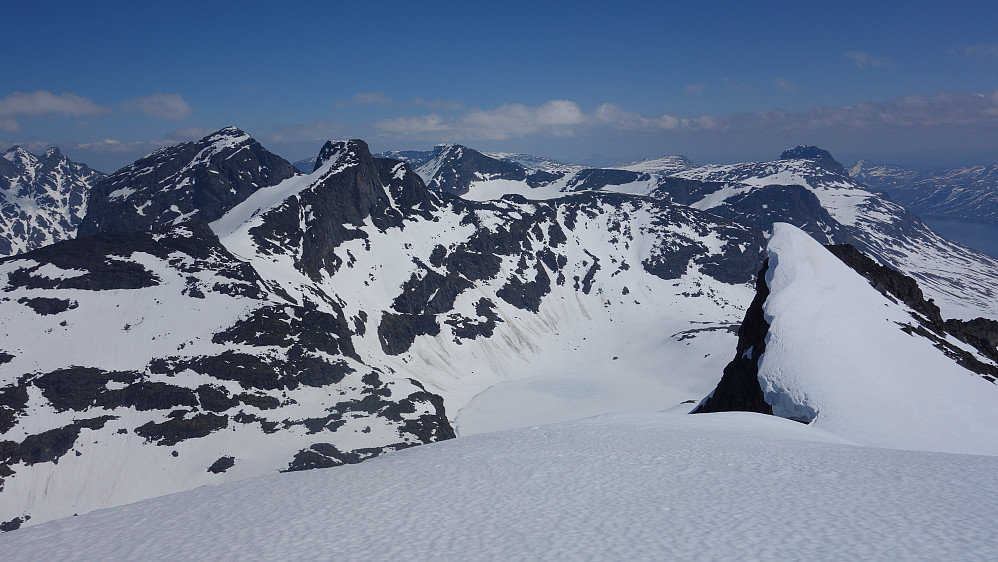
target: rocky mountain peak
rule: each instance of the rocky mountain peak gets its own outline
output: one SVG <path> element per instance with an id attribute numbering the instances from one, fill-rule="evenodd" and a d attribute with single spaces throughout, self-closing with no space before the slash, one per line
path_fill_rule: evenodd
<path id="1" fill-rule="evenodd" d="M 86 210 L 87 192 L 104 175 L 83 164 L 75 163 L 62 155 L 58 148 L 49 148 L 41 158 L 16 145 L 5 151 L 0 159 L 0 256 L 13 255 L 74 236 Z"/>
<path id="2" fill-rule="evenodd" d="M 845 169 L 842 164 L 835 160 L 828 151 L 815 146 L 798 145 L 797 147 L 783 151 L 780 156 L 780 160 L 806 159 L 815 161 L 826 168 L 837 173 L 846 174 Z"/>
<path id="3" fill-rule="evenodd" d="M 478 151 L 456 144 L 435 146 L 431 159 L 416 170 L 429 189 L 461 195 L 467 193 L 471 182 L 478 180 L 497 179 L 524 180 L 527 174 L 525 169 L 518 164 L 492 158 Z"/>
<path id="4" fill-rule="evenodd" d="M 235 127 L 226 127 L 199 140 L 162 149 L 112 174 L 95 186 L 91 196 L 87 215 L 80 226 L 79 235 L 89 235 L 98 232 L 132 232 L 164 228 L 191 220 L 214 221 L 257 190 L 274 185 L 297 174 L 292 164 L 267 150 L 248 134 Z"/>

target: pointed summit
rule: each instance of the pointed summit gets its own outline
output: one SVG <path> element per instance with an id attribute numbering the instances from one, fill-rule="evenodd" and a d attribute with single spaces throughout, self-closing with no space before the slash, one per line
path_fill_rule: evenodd
<path id="1" fill-rule="evenodd" d="M 98 232 L 125 232 L 151 230 L 170 226 L 191 220 L 214 221 L 259 189 L 274 185 L 297 174 L 293 166 L 282 158 L 268 151 L 247 133 L 230 125 L 198 140 L 161 149 L 116 172 L 94 187 L 86 217 L 80 227 L 79 235 L 89 235 Z"/>

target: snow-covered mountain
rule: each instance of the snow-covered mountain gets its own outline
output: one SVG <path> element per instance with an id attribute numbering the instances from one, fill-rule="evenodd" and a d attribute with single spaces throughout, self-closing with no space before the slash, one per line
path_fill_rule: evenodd
<path id="1" fill-rule="evenodd" d="M 434 158 L 417 170 L 430 188 L 457 193 L 468 199 L 491 200 L 515 193 L 534 200 L 545 200 L 580 191 L 600 191 L 648 195 L 689 206 L 766 231 L 778 220 L 794 224 L 823 243 L 850 243 L 880 262 L 914 276 L 947 317 L 998 319 L 998 260 L 941 237 L 905 208 L 856 180 L 828 152 L 816 147 L 801 146 L 785 151 L 777 161 L 696 166 L 683 157 L 664 157 L 609 170 L 574 167 L 550 167 L 543 160 L 514 155 L 500 161 L 460 145 L 439 146 Z M 521 164 L 535 162 L 533 168 Z"/>
<path id="2" fill-rule="evenodd" d="M 479 204 L 427 189 L 407 163 L 372 157 L 363 141 L 324 145 L 315 172 L 255 190 L 210 225 L 192 221 L 156 231 L 98 233 L 0 261 L 0 334 L 0 411 L 3 422 L 0 519 L 7 529 L 210 483 L 275 472 L 355 462 L 382 452 L 453 436 L 452 425 L 467 434 L 539 417 L 547 421 L 696 400 L 708 391 L 735 341 L 732 329 L 750 298 L 763 240 L 759 231 L 659 199 L 593 191 L 542 203 L 514 197 Z M 512 412 L 494 412 L 505 398 L 496 388 L 529 397 Z M 130 198 L 118 224 L 140 220 L 148 206 Z M 578 398 L 559 404 L 556 398 L 566 391 Z M 180 200 L 191 190 L 165 188 Z M 170 161 L 173 168 L 191 169 L 191 162 Z"/>
<path id="3" fill-rule="evenodd" d="M 733 406 L 810 422 L 800 430 L 826 441 L 998 455 L 998 420 L 978 410 L 994 403 L 998 332 L 991 321 L 948 322 L 913 288 L 881 271 L 876 289 L 814 241 L 854 244 L 884 263 L 899 262 L 923 274 L 919 281 L 942 307 L 987 315 L 995 264 L 937 237 L 898 206 L 859 185 L 823 150 L 800 146 L 776 162 L 684 168 L 679 172 L 576 168 L 518 155 L 486 155 L 458 145 L 440 146 L 418 170 L 400 160 L 374 157 L 362 140 L 327 142 L 309 175 L 288 173 L 278 182 L 268 152 L 239 130 L 230 127 L 201 140 L 155 153 L 102 182 L 94 233 L 0 261 L 0 531 L 200 486 L 283 471 L 347 464 L 418 444 L 617 412 L 692 410 L 708 393 L 721 400 L 728 363 L 755 364 L 756 402 Z M 846 256 L 859 270 L 876 272 L 879 265 Z M 904 437 L 901 422 L 925 430 Z M 766 275 L 756 278 L 766 256 Z"/>
<path id="4" fill-rule="evenodd" d="M 0 256 L 14 255 L 58 241 L 75 237 L 77 229 L 86 212 L 88 194 L 93 184 L 105 176 L 101 173 L 83 164 L 73 162 L 61 154 L 58 148 L 50 148 L 40 158 L 16 145 L 0 155 Z"/>
<path id="5" fill-rule="evenodd" d="M 392 150 L 374 154 L 375 157 L 380 158 L 392 159 L 405 162 L 415 169 L 421 166 L 431 159 L 434 155 L 436 151 Z"/>
<path id="6" fill-rule="evenodd" d="M 417 172 L 430 189 L 456 194 L 468 199 L 481 201 L 496 199 L 508 194 L 517 194 L 536 200 L 555 198 L 578 191 L 603 191 L 634 194 L 647 194 L 658 188 L 659 175 L 622 169 L 604 169 L 562 164 L 552 160 L 520 154 L 498 153 L 492 156 L 460 145 L 437 145 L 430 160 L 417 168 Z"/>
<path id="7" fill-rule="evenodd" d="M 893 200 L 920 215 L 954 217 L 980 221 L 998 222 L 998 166 L 973 166 L 938 169 L 922 172 L 902 167 L 876 164 L 861 160 L 850 166 L 849 172 L 852 177 L 876 190 L 889 194 Z"/>
<path id="8" fill-rule="evenodd" d="M 698 412 L 734 410 L 757 411 L 799 421 L 862 445 L 975 454 L 998 455 L 998 384 L 997 350 L 994 343 L 982 342 L 981 351 L 947 332 L 934 305 L 923 300 L 912 279 L 884 270 L 857 252 L 840 247 L 833 249 L 870 277 L 866 278 L 801 230 L 778 222 L 766 249 L 768 257 L 757 282 L 757 294 L 741 326 L 737 350 L 716 390 L 697 407 Z M 998 323 L 992 323 L 992 336 L 998 336 Z"/>
<path id="9" fill-rule="evenodd" d="M 312 157 L 310 158 L 304 159 L 293 162 L 293 166 L 300 172 L 304 174 L 309 174 L 314 170 L 317 157 Z"/>
<path id="10" fill-rule="evenodd" d="M 788 222 L 804 230 L 822 243 L 850 243 L 882 264 L 891 266 L 915 278 L 948 318 L 998 317 L 998 260 L 941 237 L 909 211 L 854 179 L 825 151 L 811 147 L 799 147 L 783 154 L 779 160 L 768 162 L 702 166 L 675 174 L 679 178 L 706 182 L 702 190 L 675 190 L 665 183 L 660 190 L 674 201 L 767 230 L 777 221 Z"/>
<path id="11" fill-rule="evenodd" d="M 678 155 L 671 155 L 660 157 L 650 158 L 618 166 L 617 168 L 631 171 L 666 175 L 670 175 L 696 167 L 695 163 L 684 156 Z"/>
<path id="12" fill-rule="evenodd" d="M 292 164 L 268 151 L 246 133 L 234 127 L 227 127 L 199 140 L 160 149 L 101 180 L 91 190 L 87 212 L 79 228 L 79 236 L 85 236 L 100 232 L 126 232 L 145 231 L 168 227 L 190 220 L 213 221 L 257 190 L 274 185 L 297 174 Z"/>

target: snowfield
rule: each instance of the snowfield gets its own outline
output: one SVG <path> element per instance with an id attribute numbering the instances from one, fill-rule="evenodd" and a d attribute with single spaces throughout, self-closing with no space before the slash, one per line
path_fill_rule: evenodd
<path id="1" fill-rule="evenodd" d="M 667 559 L 936 560 L 994 560 L 998 555 L 992 523 L 998 518 L 998 458 L 856 447 L 812 427 L 775 417 L 745 413 L 701 414 L 648 413 L 611 415 L 560 424 L 471 436 L 392 453 L 356 465 L 269 476 L 199 489 L 47 523 L 0 536 L 0 548 L 6 561 L 123 559 L 138 560 L 233 559 L 246 560 L 663 560 Z"/>

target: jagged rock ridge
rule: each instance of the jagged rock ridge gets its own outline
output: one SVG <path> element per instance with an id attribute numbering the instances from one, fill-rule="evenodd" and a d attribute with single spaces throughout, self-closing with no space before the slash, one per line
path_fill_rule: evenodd
<path id="1" fill-rule="evenodd" d="M 78 227 L 86 213 L 88 193 L 93 185 L 105 175 L 82 164 L 73 162 L 61 154 L 58 148 L 50 148 L 40 158 L 16 146 L 4 152 L 0 158 L 0 256 L 14 255 L 58 241 L 75 237 Z"/>

